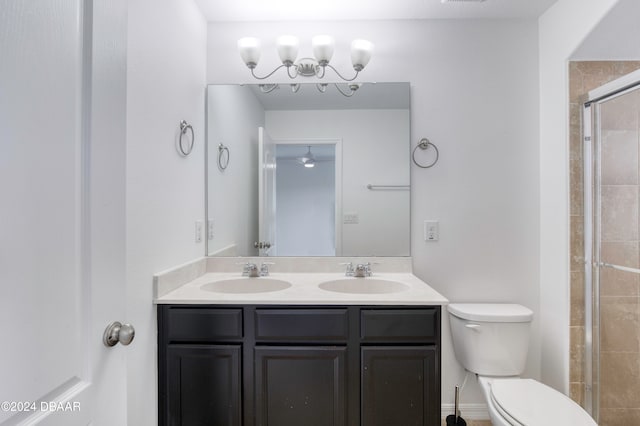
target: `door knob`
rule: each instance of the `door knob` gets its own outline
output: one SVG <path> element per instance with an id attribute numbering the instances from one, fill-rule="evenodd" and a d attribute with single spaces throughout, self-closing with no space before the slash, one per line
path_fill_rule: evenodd
<path id="1" fill-rule="evenodd" d="M 135 337 L 135 331 L 134 327 L 130 324 L 123 324 L 117 321 L 115 321 L 106 327 L 103 337 L 103 342 L 105 346 L 110 347 L 114 346 L 118 343 L 121 343 L 123 345 L 129 345 Z"/>
<path id="2" fill-rule="evenodd" d="M 271 246 L 272 245 L 268 242 L 254 242 L 254 248 L 265 249 L 269 249 Z"/>

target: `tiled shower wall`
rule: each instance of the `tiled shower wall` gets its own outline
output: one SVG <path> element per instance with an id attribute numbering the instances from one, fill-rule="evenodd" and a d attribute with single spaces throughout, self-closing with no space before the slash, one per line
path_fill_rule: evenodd
<path id="1" fill-rule="evenodd" d="M 640 312 L 638 275 L 628 273 L 606 270 L 602 273 L 601 300 L 601 371 L 600 426 L 640 424 Z M 624 99 L 603 108 L 602 132 L 604 153 L 602 168 L 603 227 L 602 254 L 606 262 L 639 268 L 640 261 L 638 213 L 639 183 L 638 168 L 639 154 L 638 141 L 639 127 L 637 106 L 632 110 Z M 570 195 L 571 249 L 570 396 L 580 404 L 584 403 L 584 295 L 583 238 L 584 234 L 583 199 L 582 104 L 588 92 L 606 83 L 640 68 L 640 61 L 610 62 L 606 60 L 569 63 L 570 93 Z"/>

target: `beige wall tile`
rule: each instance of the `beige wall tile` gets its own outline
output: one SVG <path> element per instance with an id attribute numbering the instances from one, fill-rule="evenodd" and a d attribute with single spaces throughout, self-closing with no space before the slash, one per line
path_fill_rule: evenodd
<path id="1" fill-rule="evenodd" d="M 584 305 L 585 301 L 584 286 L 584 271 L 573 271 L 571 274 L 570 308 L 570 326 L 584 326 L 584 311 L 585 313 Z"/>
<path id="2" fill-rule="evenodd" d="M 611 351 L 635 353 L 638 362 L 640 362 L 640 343 L 638 333 L 640 326 L 640 311 L 637 297 L 600 297 L 600 304 L 601 351 Z M 640 394 L 638 397 L 640 403 Z"/>
<path id="3" fill-rule="evenodd" d="M 611 269 L 612 268 L 602 268 L 600 278 L 600 292 L 601 296 L 636 296 L 640 295 L 640 276 L 634 273 Z M 640 244 L 636 241 L 631 242 L 603 242 L 601 245 L 601 256 L 604 262 L 619 265 L 635 268 L 640 268 Z"/>
<path id="4" fill-rule="evenodd" d="M 600 417 L 599 426 L 623 426 L 640 425 L 640 409 L 600 409 Z"/>
<path id="5" fill-rule="evenodd" d="M 569 393 L 570 398 L 574 400 L 577 403 L 582 406 L 584 402 L 584 383 L 580 382 L 573 382 L 571 383 L 570 384 L 570 395 Z"/>
<path id="6" fill-rule="evenodd" d="M 638 185 L 638 133 L 637 128 L 633 130 L 603 130 L 602 135 L 601 180 L 603 185 Z M 638 115 L 634 110 L 634 115 Z"/>
<path id="7" fill-rule="evenodd" d="M 583 226 L 584 220 L 582 216 L 571 216 L 570 233 L 570 252 L 571 256 L 570 271 L 584 271 L 584 224 Z"/>
<path id="8" fill-rule="evenodd" d="M 634 91 L 617 97 L 602 103 L 600 110 L 601 116 L 600 125 L 603 130 L 638 130 L 638 92 Z"/>
<path id="9" fill-rule="evenodd" d="M 600 394 L 601 408 L 640 408 L 640 360 L 637 352 L 630 353 L 622 352 L 612 352 L 602 351 L 600 355 Z"/>
<path id="10" fill-rule="evenodd" d="M 638 240 L 638 188 L 634 185 L 627 186 L 615 185 L 601 185 L 602 202 L 601 233 L 603 242 L 629 242 Z"/>
<path id="11" fill-rule="evenodd" d="M 584 356 L 584 327 L 580 326 L 571 326 L 570 331 L 570 382 L 579 382 L 583 380 Z"/>

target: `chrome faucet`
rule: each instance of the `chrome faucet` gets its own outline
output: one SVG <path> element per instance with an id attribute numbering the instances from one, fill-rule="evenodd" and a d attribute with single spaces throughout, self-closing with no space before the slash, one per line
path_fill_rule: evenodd
<path id="1" fill-rule="evenodd" d="M 372 274 L 371 268 L 371 264 L 372 263 L 368 262 L 365 264 L 357 264 L 354 270 L 354 277 L 370 277 Z"/>
<path id="2" fill-rule="evenodd" d="M 268 265 L 274 264 L 270 262 L 262 262 L 259 269 L 255 263 L 245 263 L 243 267 L 242 275 L 250 277 L 257 277 L 268 276 L 269 272 Z"/>
<path id="3" fill-rule="evenodd" d="M 365 264 L 358 264 L 354 266 L 352 262 L 348 262 L 343 264 L 347 266 L 346 269 L 345 276 L 356 277 L 370 277 L 372 274 L 370 261 Z"/>
<path id="4" fill-rule="evenodd" d="M 253 277 L 259 277 L 260 275 L 259 269 L 255 263 L 245 263 L 243 267 L 242 275 L 244 276 Z"/>

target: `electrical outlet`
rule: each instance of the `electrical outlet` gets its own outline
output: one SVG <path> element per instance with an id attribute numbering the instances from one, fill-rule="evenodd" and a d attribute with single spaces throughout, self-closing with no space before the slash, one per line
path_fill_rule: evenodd
<path id="1" fill-rule="evenodd" d="M 424 241 L 439 241 L 439 221 L 435 220 L 428 220 L 424 222 Z"/>
<path id="2" fill-rule="evenodd" d="M 196 221 L 195 224 L 195 242 L 197 243 L 201 243 L 202 241 L 203 225 L 202 221 Z"/>

